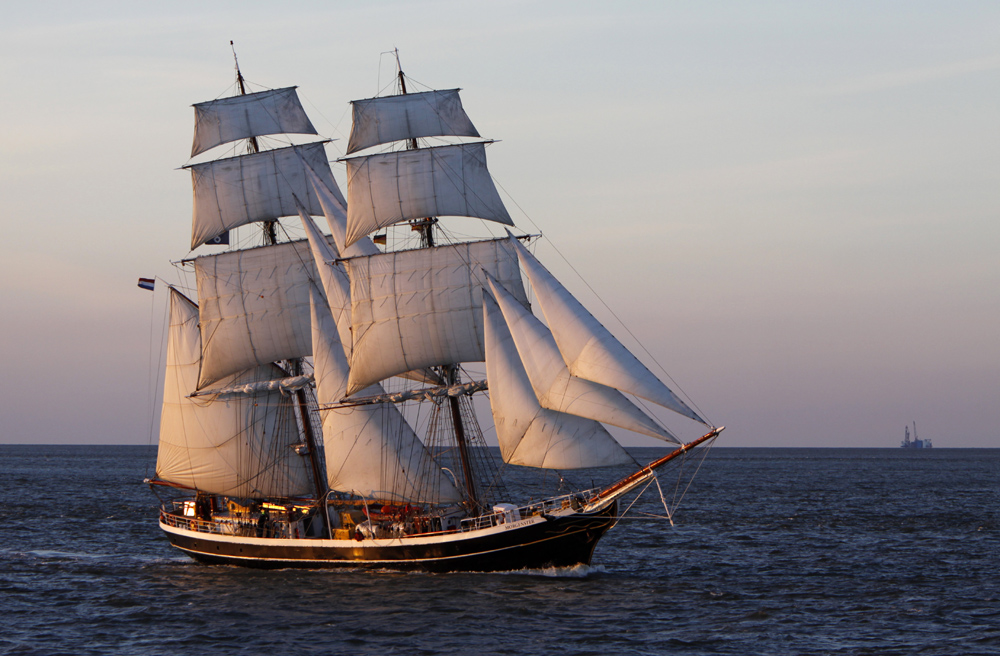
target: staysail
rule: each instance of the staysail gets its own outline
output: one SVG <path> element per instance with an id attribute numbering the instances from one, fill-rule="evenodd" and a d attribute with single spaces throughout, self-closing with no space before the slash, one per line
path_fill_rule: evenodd
<path id="1" fill-rule="evenodd" d="M 239 140 L 274 134 L 318 134 L 300 104 L 295 87 L 284 88 L 223 98 L 194 105 L 195 113 L 195 130 L 191 158 L 219 145 Z"/>
<path id="2" fill-rule="evenodd" d="M 160 480 L 210 493 L 245 498 L 275 497 L 284 498 L 308 494 L 313 491 L 308 460 L 297 454 L 293 447 L 300 439 L 293 412 L 281 390 L 263 390 L 241 398 L 190 397 L 197 387 L 201 353 L 201 338 L 198 328 L 198 306 L 171 288 L 170 317 L 165 380 L 156 473 Z M 233 387 L 284 377 L 285 373 L 272 365 L 226 378 L 222 387 Z"/>
<path id="3" fill-rule="evenodd" d="M 476 137 L 480 136 L 462 106 L 458 89 L 450 89 L 372 98 L 352 102 L 353 114 L 352 128 L 347 150 L 348 154 L 373 146 L 398 141 L 433 136 L 459 136 Z"/>
<path id="4" fill-rule="evenodd" d="M 336 262 L 337 254 L 329 239 L 324 237 L 312 219 L 300 208 L 300 216 L 307 235 L 314 260 L 318 263 L 328 264 L 330 266 L 317 266 L 324 290 L 334 317 L 340 340 L 348 359 L 352 356 L 353 345 L 351 317 L 350 283 L 343 264 Z M 418 371 L 410 371 L 400 374 L 402 377 L 434 385 L 442 384 L 443 380 L 432 370 L 426 368 Z M 361 245 L 367 242 L 374 251 L 379 252 L 372 242 L 366 238 L 354 244 L 350 250 L 358 251 Z M 337 218 L 328 216 L 334 222 Z"/>
<path id="5" fill-rule="evenodd" d="M 331 189 L 327 187 L 324 179 L 306 163 L 307 174 L 319 199 L 337 250 L 344 257 L 352 257 L 377 254 L 381 252 L 368 236 L 361 239 L 346 247 L 346 232 L 347 218 L 346 207 L 338 189 Z"/>
<path id="6" fill-rule="evenodd" d="M 318 291 L 313 289 L 311 293 L 312 330 L 317 400 L 321 407 L 328 483 L 332 490 L 359 495 L 367 498 L 400 502 L 430 502 L 437 503 L 462 501 L 462 495 L 440 469 L 397 408 L 391 403 L 375 405 L 344 407 L 328 407 L 344 396 L 348 374 L 348 363 L 338 339 L 333 317 Z M 365 391 L 373 395 L 385 393 L 381 386 L 375 385 Z"/>
<path id="7" fill-rule="evenodd" d="M 550 331 L 544 324 L 513 297 L 501 284 L 489 278 L 490 289 L 500 308 L 538 401 L 542 407 L 606 423 L 675 443 L 679 442 L 671 433 L 659 425 L 615 389 L 571 375 L 563 361 Z"/>
<path id="8" fill-rule="evenodd" d="M 607 466 L 632 463 L 632 459 L 599 422 L 543 408 L 538 402 L 500 308 L 490 294 L 484 290 L 483 299 L 485 320 L 486 364 L 491 406 L 503 460 L 508 463 L 540 468 L 567 469 Z"/>
<path id="9" fill-rule="evenodd" d="M 517 253 L 560 352 L 569 370 L 573 375 L 630 393 L 653 402 L 706 425 L 705 421 L 682 401 L 629 351 L 522 245 L 511 236 L 510 241 Z"/>
<path id="10" fill-rule="evenodd" d="M 337 253 L 329 242 L 322 234 L 311 217 L 306 214 L 304 208 L 300 208 L 300 218 L 306 233 L 313 259 L 319 274 L 328 303 L 333 315 L 341 344 L 346 356 L 350 358 L 353 342 L 351 334 L 351 311 L 350 282 L 342 264 L 336 263 Z"/>

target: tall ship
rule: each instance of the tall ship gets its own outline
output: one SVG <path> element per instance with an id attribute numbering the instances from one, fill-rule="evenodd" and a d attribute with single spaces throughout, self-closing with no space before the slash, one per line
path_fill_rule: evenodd
<path id="1" fill-rule="evenodd" d="M 709 425 L 616 339 L 527 249 L 532 236 L 517 234 L 485 163 L 487 145 L 464 110 L 458 89 L 409 92 L 398 59 L 392 94 L 352 101 L 353 120 L 345 157 L 347 196 L 337 187 L 323 141 L 292 145 L 290 135 L 318 135 L 292 87 L 248 93 L 237 63 L 237 94 L 196 105 L 192 158 L 225 145 L 233 155 L 189 165 L 194 193 L 191 251 L 207 244 L 229 244 L 229 250 L 184 259 L 180 265 L 196 279 L 196 293 L 171 285 L 163 398 L 155 475 L 146 480 L 160 499 L 159 525 L 172 545 L 200 561 L 257 567 L 368 567 L 438 571 L 486 571 L 590 564 L 597 542 L 619 519 L 619 502 L 656 482 L 657 471 L 714 440 L 723 428 Z M 631 466 L 632 474 L 589 489 L 557 490 L 541 500 L 512 498 L 505 482 L 512 468 L 559 471 Z M 643 467 L 609 433 L 610 426 L 657 438 L 668 444 L 662 456 Z M 641 406 L 648 402 L 704 427 L 686 444 Z M 498 226 L 501 236 L 472 240 L 454 236 L 468 221 Z M 476 413 L 491 414 L 501 458 L 488 448 Z"/>

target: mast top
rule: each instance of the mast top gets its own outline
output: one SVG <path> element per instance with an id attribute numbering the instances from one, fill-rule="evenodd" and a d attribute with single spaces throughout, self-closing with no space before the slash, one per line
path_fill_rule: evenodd
<path id="1" fill-rule="evenodd" d="M 397 65 L 397 74 L 400 87 L 400 92 L 403 96 L 407 93 L 404 74 L 402 70 L 401 65 L 398 48 L 394 48 L 393 53 L 395 57 Z"/>
<path id="2" fill-rule="evenodd" d="M 244 79 L 241 73 L 238 61 L 238 58 L 235 49 L 233 40 L 230 40 L 230 43 L 233 54 L 235 66 L 237 82 L 240 91 L 240 95 L 245 95 L 246 93 L 244 82 Z"/>

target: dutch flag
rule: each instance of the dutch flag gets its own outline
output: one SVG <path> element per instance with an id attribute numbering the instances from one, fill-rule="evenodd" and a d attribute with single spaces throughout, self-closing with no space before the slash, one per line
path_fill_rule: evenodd
<path id="1" fill-rule="evenodd" d="M 155 279 L 145 278 L 138 278 L 138 287 L 148 290 L 153 291 L 155 284 Z"/>

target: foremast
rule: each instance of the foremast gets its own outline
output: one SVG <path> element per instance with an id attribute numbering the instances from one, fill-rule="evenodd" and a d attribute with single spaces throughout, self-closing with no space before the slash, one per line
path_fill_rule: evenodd
<path id="1" fill-rule="evenodd" d="M 324 501 L 329 491 L 321 467 L 306 396 L 304 388 L 299 388 L 293 393 L 310 465 L 317 502 Z M 277 245 L 277 221 L 266 220 L 261 222 L 264 246 Z M 229 41 L 233 51 L 237 87 L 241 96 L 247 96 L 245 81 L 240 68 L 233 41 Z M 286 368 L 291 376 L 301 376 L 303 373 L 302 358 L 294 358 L 287 361 Z M 257 154 L 262 151 L 256 134 L 248 137 L 246 150 L 248 154 Z M 326 512 L 321 513 L 325 523 L 329 520 Z"/>
<path id="2" fill-rule="evenodd" d="M 189 420 L 161 424 L 161 456 L 156 469 L 170 472 L 175 484 L 190 487 L 202 494 L 244 499 L 316 498 L 320 503 L 328 492 L 306 389 L 311 376 L 304 375 L 302 358 L 311 352 L 300 326 L 308 327 L 308 299 L 303 322 L 302 303 L 287 292 L 315 277 L 303 263 L 300 244 L 278 242 L 278 217 L 297 214 L 288 200 L 299 193 L 314 214 L 322 213 L 315 195 L 309 195 L 302 159 L 325 165 L 324 142 L 265 150 L 257 137 L 269 134 L 318 134 L 301 107 L 294 87 L 249 93 L 234 50 L 237 95 L 195 105 L 195 131 L 192 158 L 220 145 L 244 143 L 244 154 L 185 166 L 191 170 L 194 190 L 192 249 L 209 242 L 230 243 L 226 236 L 236 227 L 259 222 L 264 246 L 193 258 L 197 281 L 200 304 L 171 302 L 183 311 L 197 318 L 171 327 L 179 349 L 197 343 L 197 353 L 186 353 L 167 378 L 177 386 L 177 399 L 171 401 L 171 414 Z M 296 472 L 285 485 L 263 484 L 281 466 Z M 194 428 L 213 426 L 214 431 L 198 429 L 195 442 L 184 436 Z M 335 188 L 328 164 L 323 177 Z M 266 287 L 248 288 L 246 282 L 257 280 Z M 205 477 L 208 462 L 219 472 Z M 202 445 L 195 448 L 177 448 L 186 443 Z M 164 452 L 164 442 L 177 445 Z"/>
<path id="3" fill-rule="evenodd" d="M 262 227 L 265 245 L 273 245 L 277 243 L 276 225 L 276 221 L 262 221 Z M 247 95 L 245 81 L 240 69 L 233 41 L 231 39 L 230 44 L 233 51 L 237 87 L 241 96 Z M 246 152 L 249 154 L 256 154 L 260 152 L 260 148 L 258 139 L 256 135 L 250 135 L 247 140 L 247 145 Z"/>

